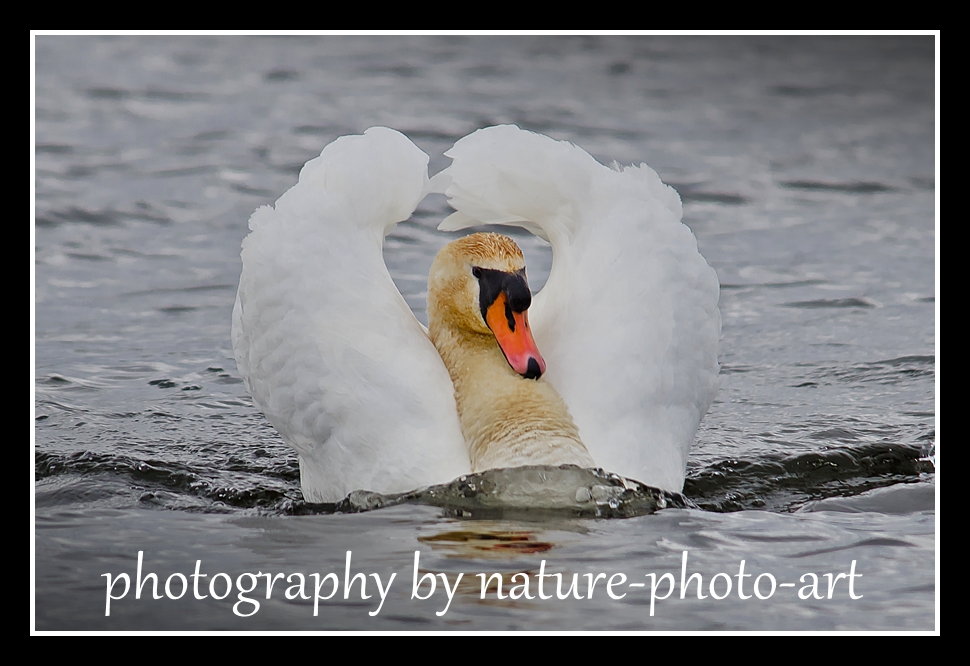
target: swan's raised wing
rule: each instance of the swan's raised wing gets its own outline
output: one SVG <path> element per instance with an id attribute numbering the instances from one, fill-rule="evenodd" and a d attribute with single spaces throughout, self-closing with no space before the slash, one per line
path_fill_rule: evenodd
<path id="1" fill-rule="evenodd" d="M 271 206 L 260 207 L 250 218 L 250 233 L 242 244 L 243 268 L 233 315 L 232 340 L 238 367 L 257 406 L 300 455 L 303 491 L 308 501 L 337 501 L 355 488 L 391 493 L 447 481 L 471 470 L 457 416 L 451 380 L 438 354 L 388 274 L 382 255 L 383 236 L 398 222 L 407 219 L 427 192 L 427 156 L 398 131 L 372 127 L 362 135 L 339 138 L 303 167 L 298 183 Z"/>
<path id="2" fill-rule="evenodd" d="M 717 307 L 719 284 L 715 273 L 698 252 L 695 236 L 681 221 L 681 198 L 644 164 L 620 170 L 604 167 L 579 147 L 507 125 L 482 129 L 458 141 L 446 154 L 455 161 L 433 180 L 437 189 L 446 193 L 457 212 L 442 223 L 440 229 L 453 230 L 477 224 L 507 224 L 523 226 L 551 242 L 554 258 L 548 283 L 535 298 L 529 313 L 535 339 L 548 365 L 545 377 L 563 396 L 594 460 L 603 468 L 663 489 L 682 490 L 689 450 L 699 422 L 713 400 L 717 384 L 720 317 Z"/>

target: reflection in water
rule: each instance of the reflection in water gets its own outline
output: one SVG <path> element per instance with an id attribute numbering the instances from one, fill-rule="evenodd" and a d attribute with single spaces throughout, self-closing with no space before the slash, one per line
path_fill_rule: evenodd
<path id="1" fill-rule="evenodd" d="M 496 594 L 500 586 L 507 587 L 506 581 L 522 583 L 537 577 L 538 571 L 513 566 L 524 556 L 540 555 L 552 550 L 555 544 L 540 538 L 541 532 L 529 530 L 509 529 L 491 521 L 467 522 L 467 528 L 460 530 L 448 530 L 428 536 L 418 537 L 418 541 L 431 547 L 447 558 L 474 561 L 489 561 L 487 573 L 483 577 L 473 573 L 462 576 L 458 583 L 457 592 L 467 596 L 488 599 Z M 432 571 L 422 567 L 419 571 L 419 580 L 425 580 L 424 576 L 429 573 L 436 577 L 448 576 L 450 572 Z"/>
<path id="2" fill-rule="evenodd" d="M 429 588 L 431 576 L 465 596 L 486 604 L 501 602 L 503 606 L 512 603 L 516 605 L 527 604 L 542 591 L 544 596 L 559 593 L 559 598 L 566 598 L 571 588 L 577 586 L 579 574 L 564 571 L 555 564 L 547 566 L 547 557 L 552 556 L 557 545 L 547 530 L 522 529 L 518 523 L 514 529 L 508 522 L 480 521 L 466 523 L 461 530 L 449 529 L 432 535 L 418 537 L 418 541 L 429 546 L 447 561 L 458 562 L 463 568 L 461 577 L 448 570 L 436 571 L 423 566 L 418 571 L 418 579 Z M 469 562 L 476 562 L 477 572 L 466 568 Z M 574 523 L 573 530 L 586 531 L 580 523 Z"/>
<path id="3" fill-rule="evenodd" d="M 495 528 L 483 523 L 469 523 L 469 529 L 447 531 L 431 536 L 418 537 L 419 541 L 446 552 L 449 556 L 473 558 L 493 557 L 498 559 L 527 554 L 543 553 L 552 549 L 554 544 L 547 541 L 540 540 L 535 532 L 523 530 L 505 530 Z"/>

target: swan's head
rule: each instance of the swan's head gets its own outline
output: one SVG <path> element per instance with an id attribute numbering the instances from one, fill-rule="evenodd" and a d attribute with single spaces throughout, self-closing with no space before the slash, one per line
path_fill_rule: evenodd
<path id="1" fill-rule="evenodd" d="M 531 293 L 528 285 L 523 254 L 512 239 L 496 233 L 476 233 L 451 242 L 440 251 L 433 262 L 429 275 L 428 308 L 429 318 L 457 331 L 493 337 L 513 370 L 525 378 L 536 379 L 545 371 L 545 363 L 538 351 L 529 326 L 527 310 L 531 304 Z"/>

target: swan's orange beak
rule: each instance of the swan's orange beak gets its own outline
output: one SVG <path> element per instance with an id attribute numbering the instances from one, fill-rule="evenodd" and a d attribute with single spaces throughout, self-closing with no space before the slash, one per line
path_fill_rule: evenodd
<path id="1" fill-rule="evenodd" d="M 493 333 L 509 364 L 515 372 L 529 379 L 538 379 L 545 371 L 546 365 L 538 350 L 529 327 L 527 310 L 514 312 L 509 303 L 507 294 L 503 291 L 498 293 L 494 301 L 487 309 L 485 318 L 487 324 Z"/>

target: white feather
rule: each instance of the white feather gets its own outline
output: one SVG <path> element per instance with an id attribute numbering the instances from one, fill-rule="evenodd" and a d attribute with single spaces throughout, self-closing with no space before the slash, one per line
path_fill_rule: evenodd
<path id="1" fill-rule="evenodd" d="M 253 214 L 242 251 L 243 269 L 233 315 L 233 344 L 238 366 L 256 405 L 300 455 L 303 492 L 308 501 L 336 501 L 356 489 L 395 493 L 451 479 L 471 469 L 457 417 L 451 380 L 438 354 L 387 273 L 382 254 L 382 238 L 397 223 L 408 218 L 427 191 L 427 156 L 402 135 L 388 128 L 371 128 L 362 135 L 339 138 L 302 169 L 299 182 L 270 207 L 264 206 Z"/>

